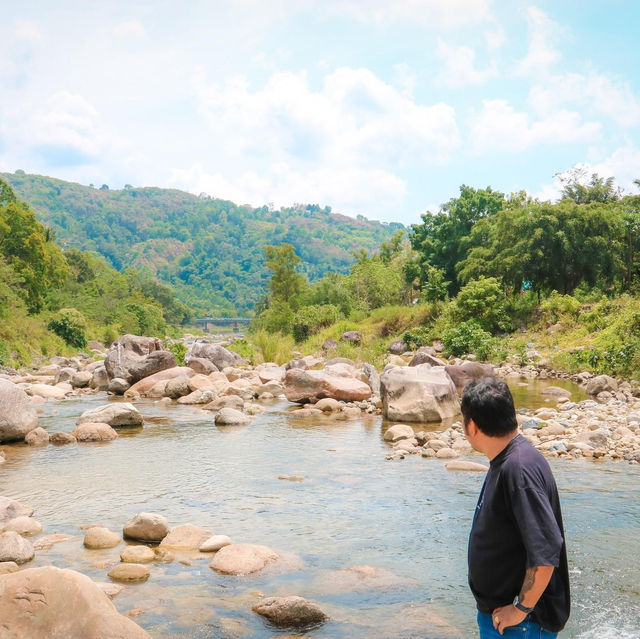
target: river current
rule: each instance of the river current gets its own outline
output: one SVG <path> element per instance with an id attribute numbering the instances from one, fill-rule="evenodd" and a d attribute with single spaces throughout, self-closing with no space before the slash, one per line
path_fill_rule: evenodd
<path id="1" fill-rule="evenodd" d="M 317 638 L 475 638 L 474 604 L 466 582 L 466 548 L 471 518 L 484 473 L 446 471 L 443 461 L 412 456 L 400 461 L 384 460 L 389 449 L 381 437 L 386 426 L 378 416 L 339 422 L 327 418 L 300 420 L 292 417 L 290 404 L 276 400 L 246 428 L 217 428 L 210 415 L 188 406 L 165 406 L 149 401 L 136 404 L 147 420 L 144 429 L 121 433 L 113 443 L 42 447 L 6 446 L 7 462 L 0 467 L 0 493 L 32 505 L 45 533 L 68 533 L 75 537 L 35 556 L 34 564 L 74 568 L 99 581 L 108 581 L 106 560 L 117 561 L 122 547 L 104 551 L 85 550 L 81 525 L 101 524 L 121 533 L 123 524 L 140 511 L 165 514 L 172 526 L 190 522 L 239 542 L 263 544 L 295 556 L 284 569 L 273 569 L 240 578 L 213 573 L 205 556 L 177 557 L 177 562 L 151 564 L 151 578 L 144 584 L 128 586 L 113 601 L 120 612 L 128 613 L 155 638 L 266 638 L 292 635 L 291 631 L 277 629 L 250 610 L 261 592 L 265 596 L 297 594 L 317 601 L 332 620 L 301 635 Z M 572 582 L 573 614 L 562 637 L 578 639 L 639 639 L 640 627 L 640 465 L 550 459 L 562 498 Z M 105 394 L 44 404 L 39 424 L 48 430 L 72 431 L 77 417 L 84 411 L 106 403 Z M 544 405 L 534 387 L 513 390 L 520 406 Z M 344 568 L 367 565 L 381 570 L 377 578 L 360 582 Z M 303 482 L 278 479 L 281 475 L 304 477 Z M 465 458 L 486 462 L 474 453 Z"/>

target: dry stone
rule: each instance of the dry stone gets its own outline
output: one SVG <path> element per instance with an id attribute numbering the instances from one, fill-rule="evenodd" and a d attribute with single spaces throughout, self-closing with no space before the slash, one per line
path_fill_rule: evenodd
<path id="1" fill-rule="evenodd" d="M 133 563 L 121 563 L 110 570 L 108 574 L 109 578 L 115 581 L 128 582 L 144 582 L 149 578 L 150 574 L 149 568 L 146 565 Z"/>
<path id="2" fill-rule="evenodd" d="M 160 546 L 165 548 L 186 549 L 198 549 L 202 543 L 211 537 L 211 532 L 191 524 L 184 524 L 179 526 L 172 528 L 165 538 L 161 542 Z"/>
<path id="3" fill-rule="evenodd" d="M 226 574 L 238 575 L 255 573 L 263 569 L 269 564 L 278 560 L 279 556 L 275 551 L 265 546 L 250 544 L 232 544 L 219 549 L 209 566 L 214 570 L 221 573 Z"/>
<path id="4" fill-rule="evenodd" d="M 14 531 L 0 532 L 0 562 L 14 562 L 21 565 L 33 559 L 35 552 L 32 543 L 27 540 L 18 533 Z"/>
<path id="5" fill-rule="evenodd" d="M 28 433 L 38 426 L 38 420 L 37 413 L 28 396 L 23 390 L 11 382 L 0 378 L 0 442 L 22 441 Z"/>
<path id="6" fill-rule="evenodd" d="M 123 533 L 126 538 L 153 543 L 159 543 L 166 537 L 169 532 L 169 527 L 167 519 L 163 516 L 155 513 L 149 513 L 143 512 L 138 514 L 125 524 L 123 529 Z"/>
<path id="7" fill-rule="evenodd" d="M 49 435 L 46 430 L 40 427 L 37 427 L 28 433 L 25 437 L 25 443 L 31 446 L 46 446 L 49 442 Z"/>
<path id="8" fill-rule="evenodd" d="M 271 597 L 265 598 L 253 606 L 252 610 L 257 613 L 267 618 L 273 623 L 280 626 L 291 627 L 304 627 L 321 623 L 325 621 L 330 617 L 315 603 L 298 596 L 287 596 L 285 597 Z"/>
<path id="9" fill-rule="evenodd" d="M 104 423 L 84 423 L 77 426 L 71 435 L 79 442 L 90 442 L 111 441 L 117 438 L 118 436 L 117 432 L 108 424 Z"/>
<path id="10" fill-rule="evenodd" d="M 108 404 L 97 408 L 86 411 L 79 417 L 76 423 L 79 425 L 86 423 L 105 423 L 114 428 L 131 427 L 139 427 L 143 425 L 143 417 L 139 412 L 131 403 L 125 402 L 117 402 Z"/>
<path id="11" fill-rule="evenodd" d="M 323 398 L 330 398 L 349 402 L 366 400 L 373 394 L 369 385 L 355 378 L 333 376 L 321 371 L 307 371 L 300 369 L 289 369 L 285 375 L 284 386 L 285 395 L 289 401 L 297 403 L 314 403 Z"/>

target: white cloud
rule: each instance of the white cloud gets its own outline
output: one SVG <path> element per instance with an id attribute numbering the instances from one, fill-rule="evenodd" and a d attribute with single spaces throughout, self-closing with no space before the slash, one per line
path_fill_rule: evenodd
<path id="1" fill-rule="evenodd" d="M 16 25 L 15 35 L 18 40 L 26 41 L 34 44 L 42 41 L 42 35 L 39 27 L 35 22 L 27 21 L 18 21 Z"/>
<path id="2" fill-rule="evenodd" d="M 552 77 L 544 86 L 540 85 L 532 87 L 529 96 L 529 102 L 538 113 L 544 115 L 549 114 L 564 104 L 572 103 L 578 105 L 587 111 L 594 112 L 606 116 L 622 127 L 626 127 L 638 124 L 640 120 L 640 102 L 633 93 L 628 83 L 622 82 L 616 82 L 608 76 L 591 71 L 587 75 L 576 73 L 568 73 Z"/>
<path id="3" fill-rule="evenodd" d="M 516 111 L 506 100 L 484 100 L 482 112 L 471 122 L 471 133 L 476 151 L 494 151 L 517 152 L 542 144 L 556 144 L 597 140 L 601 132 L 600 124 L 596 122 L 583 122 L 579 113 L 562 110 L 558 110 L 547 117 L 532 121 L 528 113 Z"/>
<path id="4" fill-rule="evenodd" d="M 330 13 L 346 14 L 360 21 L 384 24 L 391 22 L 403 22 L 418 23 L 426 26 L 437 27 L 453 27 L 483 22 L 491 19 L 491 12 L 492 0 L 369 0 L 324 0 L 313 3 L 319 7 Z"/>
<path id="5" fill-rule="evenodd" d="M 617 149 L 607 157 L 602 160 L 586 166 L 590 168 L 592 173 L 596 173 L 602 177 L 607 178 L 612 176 L 616 178 L 616 183 L 620 186 L 627 192 L 634 193 L 638 193 L 638 186 L 634 184 L 634 180 L 640 179 L 640 148 L 632 145 L 628 145 Z"/>
<path id="6" fill-rule="evenodd" d="M 407 192 L 407 182 L 389 172 L 377 169 L 343 168 L 319 168 L 309 171 L 301 171 L 295 167 L 284 163 L 270 166 L 266 172 L 247 171 L 239 175 L 230 177 L 218 172 L 209 174 L 199 162 L 187 169 L 174 169 L 169 180 L 170 185 L 198 194 L 204 192 L 212 196 L 257 206 L 271 201 L 277 206 L 285 206 L 300 202 L 330 203 L 339 212 L 354 214 L 364 212 L 371 217 L 386 213 L 400 205 Z"/>
<path id="7" fill-rule="evenodd" d="M 444 62 L 444 67 L 438 75 L 438 79 L 449 87 L 461 87 L 469 85 L 478 85 L 483 83 L 489 78 L 497 75 L 497 71 L 495 61 L 492 61 L 488 68 L 481 70 L 475 68 L 475 52 L 472 48 L 465 46 L 456 46 L 445 43 L 442 39 L 438 39 L 436 55 Z"/>
<path id="8" fill-rule="evenodd" d="M 224 85 L 206 85 L 202 73 L 196 75 L 195 85 L 201 108 L 214 134 L 222 139 L 230 152 L 268 155 L 274 161 L 293 161 L 311 164 L 342 165 L 353 166 L 387 164 L 404 165 L 417 162 L 435 164 L 448 162 L 452 152 L 460 143 L 454 109 L 443 103 L 427 106 L 419 104 L 379 78 L 368 69 L 353 69 L 344 67 L 325 77 L 321 88 L 316 91 L 310 89 L 306 73 L 277 73 L 270 76 L 263 88 L 252 91 L 245 76 L 238 76 Z"/>
<path id="9" fill-rule="evenodd" d="M 138 20 L 130 20 L 126 21 L 123 21 L 114 26 L 113 31 L 116 36 L 123 37 L 130 37 L 141 38 L 146 36 L 147 32 L 144 26 Z"/>
<path id="10" fill-rule="evenodd" d="M 561 27 L 548 17 L 546 13 L 532 6 L 527 9 L 527 19 L 529 31 L 529 48 L 526 57 L 519 62 L 518 70 L 521 74 L 534 76 L 546 73 L 550 65 L 560 59 L 560 53 L 553 47 L 553 43 L 562 32 Z"/>
<path id="11" fill-rule="evenodd" d="M 506 37 L 504 31 L 501 27 L 497 27 L 491 30 L 490 30 L 485 33 L 485 39 L 488 51 L 494 51 L 500 48 L 506 41 Z"/>
<path id="12" fill-rule="evenodd" d="M 414 91 L 417 85 L 417 77 L 411 70 L 408 64 L 404 63 L 394 65 L 395 83 L 401 90 L 402 95 L 410 99 L 413 98 Z"/>

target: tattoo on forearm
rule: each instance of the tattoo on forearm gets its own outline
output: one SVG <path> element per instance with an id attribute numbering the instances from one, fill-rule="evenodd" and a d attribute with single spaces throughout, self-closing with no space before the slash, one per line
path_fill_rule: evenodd
<path id="1" fill-rule="evenodd" d="M 531 567 L 526 569 L 524 580 L 520 594 L 520 599 L 524 598 L 527 592 L 529 592 L 533 586 L 535 581 L 535 576 L 539 567 Z"/>

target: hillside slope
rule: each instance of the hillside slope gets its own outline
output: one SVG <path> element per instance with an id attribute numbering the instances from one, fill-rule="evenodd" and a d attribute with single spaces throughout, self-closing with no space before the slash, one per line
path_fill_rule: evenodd
<path id="1" fill-rule="evenodd" d="M 360 217 L 356 219 L 332 213 L 329 207 L 302 205 L 278 210 L 265 206 L 258 208 L 237 205 L 229 201 L 194 195 L 173 189 L 127 187 L 122 190 L 110 190 L 105 186 L 99 189 L 48 177 L 16 172 L 12 174 L 1 174 L 13 187 L 17 196 L 33 208 L 41 221 L 53 228 L 58 242 L 65 248 L 73 247 L 97 252 L 117 269 L 149 267 L 160 279 L 174 285 L 179 298 L 198 312 L 226 312 L 248 313 L 265 292 L 269 274 L 264 265 L 263 245 L 285 242 L 292 244 L 301 258 L 303 271 L 310 280 L 317 279 L 328 271 L 346 272 L 354 260 L 350 251 L 364 248 L 372 251 L 403 225 L 383 224 Z"/>

